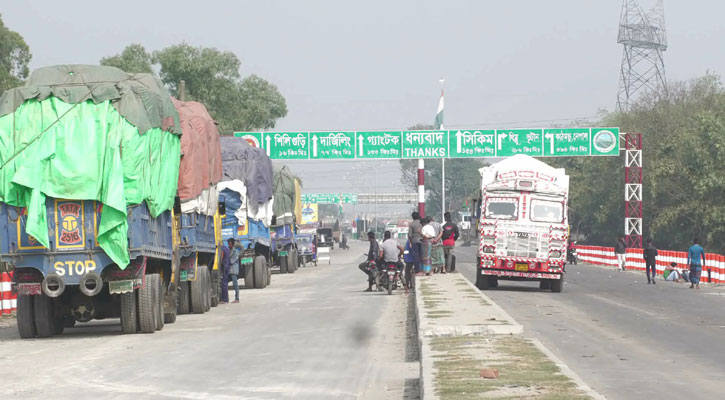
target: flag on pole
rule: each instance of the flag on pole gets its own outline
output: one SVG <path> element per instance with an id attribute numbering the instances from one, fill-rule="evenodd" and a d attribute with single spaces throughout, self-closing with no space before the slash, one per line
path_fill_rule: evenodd
<path id="1" fill-rule="evenodd" d="M 434 125 L 436 130 L 444 129 L 444 125 L 443 121 L 444 117 L 444 94 L 443 89 L 442 89 L 437 113 L 435 118 Z"/>

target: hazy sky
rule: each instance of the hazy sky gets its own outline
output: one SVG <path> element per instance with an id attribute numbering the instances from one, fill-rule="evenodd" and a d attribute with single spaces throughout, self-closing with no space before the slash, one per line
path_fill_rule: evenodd
<path id="1" fill-rule="evenodd" d="M 151 51 L 184 41 L 194 45 L 211 46 L 234 52 L 242 61 L 242 75 L 255 73 L 277 85 L 287 100 L 289 115 L 278 123 L 278 130 L 319 130 L 403 129 L 413 124 L 433 122 L 440 92 L 439 77 L 446 77 L 446 127 L 486 127 L 544 126 L 577 118 L 595 116 L 600 109 L 614 109 L 622 50 L 616 39 L 622 0 L 436 1 L 212 1 L 64 1 L 0 0 L 0 12 L 7 27 L 22 34 L 33 53 L 32 67 L 66 63 L 97 63 L 101 57 L 119 53 L 127 44 L 138 42 Z M 725 2 L 712 0 L 665 0 L 669 48 L 664 56 L 668 80 L 690 79 L 710 71 L 722 74 L 725 69 L 725 53 L 721 50 L 725 34 Z M 317 171 L 335 169 L 341 176 L 357 163 L 293 163 L 291 168 L 309 178 Z M 330 181 L 310 178 L 306 185 L 310 191 L 322 190 Z M 380 163 L 383 172 L 396 167 Z M 655 1 L 640 0 L 646 9 Z M 360 184 L 342 184 L 353 190 Z"/>

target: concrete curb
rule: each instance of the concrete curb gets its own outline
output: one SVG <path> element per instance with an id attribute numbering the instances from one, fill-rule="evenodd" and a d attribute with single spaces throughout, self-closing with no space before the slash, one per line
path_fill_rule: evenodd
<path id="1" fill-rule="evenodd" d="M 424 305 L 420 287 L 420 280 L 416 279 L 415 292 L 415 314 L 417 327 L 420 365 L 420 399 L 438 399 L 434 389 L 435 371 L 431 345 L 431 340 L 436 337 L 481 336 L 523 336 L 523 326 L 517 323 L 514 318 L 498 305 L 490 298 L 480 291 L 477 287 L 461 274 L 456 274 L 489 305 L 481 305 L 482 309 L 490 307 L 496 317 L 490 324 L 482 326 L 444 326 L 432 327 L 424 311 Z M 528 338 L 543 353 L 558 366 L 561 372 L 573 381 L 581 391 L 595 399 L 607 399 L 591 388 L 573 371 L 557 357 L 539 340 Z M 503 319 L 503 324 L 499 323 Z"/>

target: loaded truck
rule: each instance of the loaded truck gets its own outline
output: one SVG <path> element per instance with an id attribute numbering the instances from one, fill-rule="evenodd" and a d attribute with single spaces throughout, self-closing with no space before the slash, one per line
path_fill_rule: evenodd
<path id="1" fill-rule="evenodd" d="M 540 288 L 561 292 L 564 279 L 564 267 L 568 237 L 568 224 L 567 207 L 569 179 L 564 170 L 555 168 L 526 155 L 516 155 L 479 170 L 481 177 L 481 195 L 479 228 L 480 238 L 477 265 L 476 286 L 481 290 L 498 286 L 498 280 L 540 281 Z"/>
<path id="2" fill-rule="evenodd" d="M 275 266 L 279 266 L 280 273 L 294 273 L 299 265 L 299 254 L 296 241 L 297 224 L 301 223 L 301 190 L 299 178 L 295 177 L 287 166 L 281 165 L 274 168 L 273 186 L 274 192 L 274 216 L 270 232 L 271 240 L 272 261 Z"/>
<path id="3" fill-rule="evenodd" d="M 221 220 L 218 210 L 218 195 L 216 187 L 222 176 L 222 161 L 219 135 L 217 126 L 203 104 L 191 101 L 184 102 L 171 98 L 178 113 L 182 130 L 181 143 L 181 155 L 177 195 L 179 202 L 176 225 L 179 231 L 178 237 L 178 249 L 180 260 L 178 271 L 179 276 L 178 303 L 164 304 L 169 316 L 173 315 L 172 309 L 177 308 L 179 314 L 196 313 L 203 313 L 219 304 L 221 296 L 220 250 L 221 244 Z"/>
<path id="4" fill-rule="evenodd" d="M 64 328 L 95 319 L 120 318 L 123 333 L 151 333 L 174 321 L 184 303 L 202 312 L 210 307 L 212 294 L 211 277 L 181 264 L 191 259 L 214 266 L 219 235 L 214 223 L 214 206 L 190 207 L 214 182 L 219 174 L 213 166 L 213 134 L 200 140 L 207 144 L 200 153 L 194 144 L 186 150 L 182 162 L 182 125 L 170 95 L 159 80 L 151 74 L 129 74 L 110 66 L 62 65 L 37 69 L 23 87 L 6 91 L 0 101 L 0 205 L 0 260 L 10 263 L 16 270 L 13 286 L 18 293 L 17 327 L 21 338 L 47 337 L 62 333 Z M 184 302 L 182 274 L 185 282 L 191 281 L 188 302 Z M 183 133 L 194 142 L 194 132 L 184 128 Z"/>
<path id="5" fill-rule="evenodd" d="M 244 277 L 245 289 L 266 288 L 271 282 L 271 271 L 272 259 L 270 229 L 273 215 L 272 162 L 262 149 L 250 146 L 243 138 L 225 137 L 221 139 L 223 144 L 223 158 L 224 180 L 217 185 L 222 221 L 221 237 L 225 241 L 233 237 L 241 246 L 240 260 L 241 264 L 240 275 Z"/>

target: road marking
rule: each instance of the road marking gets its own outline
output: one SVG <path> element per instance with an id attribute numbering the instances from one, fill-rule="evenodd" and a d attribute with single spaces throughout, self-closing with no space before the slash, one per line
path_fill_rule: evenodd
<path id="1" fill-rule="evenodd" d="M 624 304 L 608 298 L 593 294 L 587 294 L 587 296 L 591 297 L 610 304 L 623 308 L 631 310 L 636 312 L 645 314 L 650 316 L 660 318 L 658 317 L 662 317 L 658 314 L 646 311 L 639 308 Z"/>

